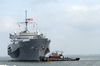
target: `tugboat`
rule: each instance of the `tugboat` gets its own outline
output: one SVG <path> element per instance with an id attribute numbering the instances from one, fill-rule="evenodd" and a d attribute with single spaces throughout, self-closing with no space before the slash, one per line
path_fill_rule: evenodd
<path id="1" fill-rule="evenodd" d="M 37 24 L 34 22 L 28 22 L 34 20 L 31 18 L 28 19 L 27 16 L 27 11 L 25 11 L 26 15 L 25 22 L 20 22 L 20 24 L 25 24 L 25 26 L 26 26 L 24 31 L 21 31 L 18 35 L 15 31 L 14 35 L 10 34 L 9 38 L 11 39 L 11 43 L 9 44 L 7 48 L 8 52 L 8 54 L 12 59 L 12 60 L 27 61 L 40 61 L 40 58 L 45 56 L 46 54 L 50 52 L 49 46 L 51 41 L 52 40 L 50 40 L 43 35 L 43 33 L 40 34 L 38 30 L 36 32 L 32 32 L 28 31 L 27 26 L 29 23 L 34 24 L 32 23 Z"/>
<path id="2" fill-rule="evenodd" d="M 44 57 L 43 56 L 42 61 L 79 61 L 80 58 L 73 58 L 65 57 L 62 55 L 63 53 L 63 51 L 56 51 L 54 52 L 53 52 L 48 56 L 50 57 Z M 59 52 L 61 53 L 59 54 L 58 52 Z"/>

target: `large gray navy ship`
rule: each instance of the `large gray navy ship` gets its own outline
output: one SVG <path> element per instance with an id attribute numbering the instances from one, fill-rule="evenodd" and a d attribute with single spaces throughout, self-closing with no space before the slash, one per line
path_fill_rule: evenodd
<path id="1" fill-rule="evenodd" d="M 7 48 L 8 52 L 8 54 L 12 59 L 12 60 L 27 61 L 41 61 L 41 57 L 43 57 L 48 53 L 50 52 L 49 46 L 51 41 L 42 34 L 44 33 L 39 33 L 39 31 L 37 30 L 34 32 L 32 32 L 28 31 L 27 26 L 29 23 L 33 24 L 33 23 L 37 24 L 34 22 L 28 22 L 27 15 L 27 11 L 25 12 L 26 14 L 25 22 L 20 22 L 21 24 L 25 24 L 25 26 L 26 26 L 24 31 L 19 32 L 19 34 L 16 33 L 16 32 L 12 35 L 11 33 L 9 37 L 11 40 L 11 41 Z"/>

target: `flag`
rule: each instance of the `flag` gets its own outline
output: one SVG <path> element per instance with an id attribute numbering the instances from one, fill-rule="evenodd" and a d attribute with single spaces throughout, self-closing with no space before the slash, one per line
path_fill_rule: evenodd
<path id="1" fill-rule="evenodd" d="M 17 25 L 20 27 L 20 24 Z"/>
<path id="2" fill-rule="evenodd" d="M 41 52 L 41 51 L 42 50 L 38 51 Z"/>
<path id="3" fill-rule="evenodd" d="M 38 51 L 38 48 L 37 49 Z"/>
<path id="4" fill-rule="evenodd" d="M 36 45 L 35 46 L 36 48 Z"/>
<path id="5" fill-rule="evenodd" d="M 33 23 L 33 28 L 35 28 L 35 25 Z"/>
<path id="6" fill-rule="evenodd" d="M 28 18 L 30 19 L 26 19 L 29 21 L 33 21 L 33 18 Z"/>

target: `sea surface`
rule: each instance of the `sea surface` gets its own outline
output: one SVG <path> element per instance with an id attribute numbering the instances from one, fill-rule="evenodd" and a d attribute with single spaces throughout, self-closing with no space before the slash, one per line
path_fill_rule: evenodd
<path id="1" fill-rule="evenodd" d="M 81 56 L 79 61 L 55 61 L 41 62 L 36 62 L 30 61 L 32 62 L 28 61 L 11 61 L 11 58 L 5 57 L 0 57 L 0 66 L 100 66 L 100 56 Z"/>

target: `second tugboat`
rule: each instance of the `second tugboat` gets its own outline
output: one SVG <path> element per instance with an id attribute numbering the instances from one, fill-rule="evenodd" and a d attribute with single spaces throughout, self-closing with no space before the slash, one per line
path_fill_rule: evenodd
<path id="1" fill-rule="evenodd" d="M 49 45 L 51 41 L 46 38 L 45 37 L 42 33 L 40 35 L 38 31 L 31 33 L 28 31 L 27 27 L 28 23 L 34 23 L 32 22 L 28 22 L 27 15 L 27 11 L 25 12 L 26 14 L 25 22 L 20 22 L 22 25 L 24 23 L 26 25 L 25 30 L 21 32 L 17 35 L 15 31 L 14 35 L 10 34 L 10 37 L 9 38 L 11 39 L 11 43 L 9 44 L 7 49 L 8 51 L 8 55 L 12 58 L 14 58 L 11 60 L 17 60 L 22 61 L 20 60 L 25 61 L 32 61 L 30 60 L 35 61 L 40 61 L 41 57 L 43 57 L 48 53 L 50 52 Z"/>

